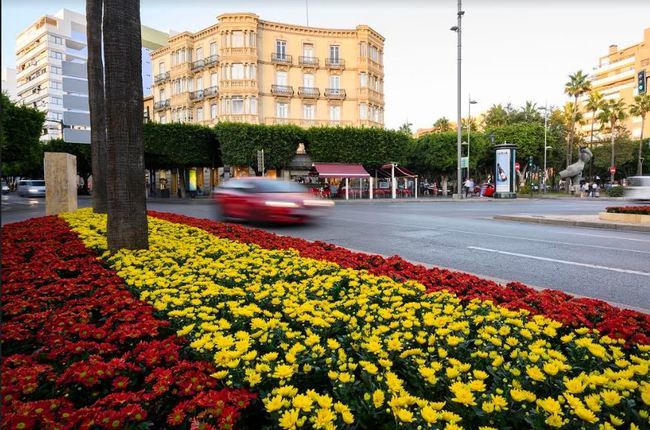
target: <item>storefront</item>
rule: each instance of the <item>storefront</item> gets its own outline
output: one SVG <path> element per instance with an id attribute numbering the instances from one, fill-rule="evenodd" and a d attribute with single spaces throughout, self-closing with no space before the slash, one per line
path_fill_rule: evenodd
<path id="1" fill-rule="evenodd" d="M 321 163 L 313 163 L 309 173 L 309 183 L 312 183 L 312 192 L 318 192 L 322 196 L 328 198 L 343 198 L 347 200 L 351 198 L 373 198 L 373 179 L 361 164 Z"/>

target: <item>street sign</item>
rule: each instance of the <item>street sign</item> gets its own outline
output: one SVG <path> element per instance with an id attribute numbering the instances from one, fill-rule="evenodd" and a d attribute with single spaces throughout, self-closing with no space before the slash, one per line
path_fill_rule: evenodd
<path id="1" fill-rule="evenodd" d="M 515 162 L 515 170 L 518 171 L 520 170 L 520 166 L 519 162 Z"/>
<path id="2" fill-rule="evenodd" d="M 469 157 L 461 157 L 461 168 L 468 168 L 469 164 Z"/>
<path id="3" fill-rule="evenodd" d="M 616 172 L 616 166 L 611 166 L 609 170 L 609 171 L 611 174 L 615 174 Z"/>
<path id="4" fill-rule="evenodd" d="M 257 153 L 257 161 L 258 171 L 261 172 L 262 176 L 264 176 L 265 171 L 264 160 L 265 162 L 264 155 L 264 150 L 258 150 Z"/>

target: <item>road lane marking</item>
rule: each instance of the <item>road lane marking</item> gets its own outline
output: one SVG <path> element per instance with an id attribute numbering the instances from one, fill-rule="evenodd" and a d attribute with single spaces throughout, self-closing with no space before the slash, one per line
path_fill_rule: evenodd
<path id="1" fill-rule="evenodd" d="M 513 256 L 538 260 L 558 263 L 562 264 L 578 266 L 624 273 L 650 277 L 650 273 L 632 270 L 618 268 L 584 263 L 562 260 L 517 253 L 503 251 L 487 248 L 469 246 L 466 248 L 476 250 Z"/>
<path id="2" fill-rule="evenodd" d="M 382 222 L 356 220 L 336 217 L 337 220 L 370 224 L 374 224 L 398 227 L 417 228 L 441 232 L 448 232 L 472 235 L 487 236 L 529 241 L 565 245 L 577 247 L 585 247 L 608 250 L 646 254 L 650 254 L 650 251 L 637 250 L 622 248 L 615 248 L 607 246 L 557 241 L 540 239 L 528 238 L 519 236 L 503 235 L 481 232 L 475 232 L 450 228 L 444 228 L 424 226 L 408 224 L 402 224 Z M 615 238 L 617 237 L 606 236 L 611 238 Z"/>

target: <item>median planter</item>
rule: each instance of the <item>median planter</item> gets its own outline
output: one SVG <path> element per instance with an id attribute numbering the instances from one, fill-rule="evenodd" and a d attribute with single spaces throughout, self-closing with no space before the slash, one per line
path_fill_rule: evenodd
<path id="1" fill-rule="evenodd" d="M 607 221 L 620 222 L 634 224 L 650 225 L 650 215 L 646 215 L 629 213 L 620 213 L 601 212 L 599 215 L 599 219 Z"/>

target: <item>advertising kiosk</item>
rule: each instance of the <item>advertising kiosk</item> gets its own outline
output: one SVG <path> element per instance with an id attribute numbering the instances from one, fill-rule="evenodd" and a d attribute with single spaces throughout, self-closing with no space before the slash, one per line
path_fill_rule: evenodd
<path id="1" fill-rule="evenodd" d="M 507 199 L 512 199 L 516 198 L 516 173 L 515 169 L 516 149 L 516 145 L 512 144 L 495 145 L 495 189 L 496 187 L 494 198 Z"/>

